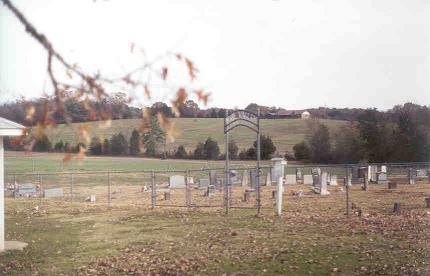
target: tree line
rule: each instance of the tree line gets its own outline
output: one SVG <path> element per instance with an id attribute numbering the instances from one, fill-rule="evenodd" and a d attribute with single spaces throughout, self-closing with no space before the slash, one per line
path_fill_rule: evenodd
<path id="1" fill-rule="evenodd" d="M 123 133 L 114 134 L 110 139 L 102 139 L 96 136 L 92 138 L 87 149 L 84 143 L 78 143 L 75 145 L 60 140 L 53 145 L 46 134 L 38 135 L 32 150 L 39 152 L 60 152 L 77 153 L 83 148 L 91 155 L 139 156 L 162 158 L 213 160 L 225 159 L 225 154 L 220 153 L 220 148 L 217 141 L 210 137 L 203 142 L 197 143 L 195 149 L 187 152 L 183 145 L 179 145 L 175 150 L 171 151 L 166 150 L 166 134 L 160 126 L 157 117 L 152 117 L 151 125 L 145 133 L 141 134 L 134 128 L 128 141 Z M 256 159 L 257 145 L 255 140 L 252 146 L 239 152 L 239 148 L 234 140 L 230 140 L 228 146 L 229 158 L 233 160 L 238 159 L 243 160 Z M 261 135 L 261 159 L 270 159 L 277 150 L 270 136 Z M 6 150 L 23 150 L 22 144 L 15 144 L 12 138 L 5 137 L 4 144 Z"/>
<path id="2" fill-rule="evenodd" d="M 430 160 L 430 109 L 426 106 L 409 103 L 403 105 L 399 105 L 386 112 L 380 112 L 374 109 L 369 109 L 358 116 L 356 121 L 344 126 L 337 132 L 331 134 L 326 126 L 317 121 L 310 121 L 308 125 L 308 132 L 305 139 L 293 147 L 295 160 L 306 160 L 318 163 L 347 163 L 370 162 L 425 162 Z"/>
<path id="3" fill-rule="evenodd" d="M 130 105 L 128 97 L 123 93 L 119 92 L 99 101 L 92 100 L 87 98 L 83 99 L 71 93 L 64 96 L 64 106 L 65 112 L 56 112 L 54 115 L 55 122 L 59 124 L 63 123 L 84 122 L 99 120 L 114 119 L 126 119 L 141 118 L 142 114 L 142 110 Z M 23 100 L 21 99 L 10 102 L 4 103 L 0 105 L 0 116 L 27 126 L 34 126 L 46 114 L 47 106 L 55 105 L 55 97 L 45 97 L 31 100 Z M 179 114 L 175 113 L 172 108 L 163 102 L 157 102 L 148 107 L 150 113 L 153 115 L 160 113 L 169 118 L 174 117 L 178 115 L 184 118 L 224 118 L 227 112 L 232 112 L 232 109 L 213 107 L 205 109 L 200 108 L 198 104 L 192 100 L 186 100 L 183 105 L 178 107 Z M 318 118 L 348 120 L 355 120 L 366 110 L 362 109 L 341 109 L 320 107 L 320 108 L 307 109 L 313 117 Z M 272 118 L 270 114 L 281 108 L 273 106 L 274 107 L 261 106 L 251 102 L 245 109 L 256 114 L 259 109 L 261 118 Z M 98 117 L 94 114 L 103 114 L 103 117 Z M 68 113 L 68 118 L 63 116 Z"/>

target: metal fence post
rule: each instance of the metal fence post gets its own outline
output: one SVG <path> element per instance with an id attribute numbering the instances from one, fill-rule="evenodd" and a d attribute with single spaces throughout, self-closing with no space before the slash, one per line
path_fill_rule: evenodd
<path id="1" fill-rule="evenodd" d="M 111 205 L 111 198 L 110 183 L 110 173 L 108 170 L 107 174 L 107 178 L 108 190 L 108 206 L 110 209 Z"/>
<path id="2" fill-rule="evenodd" d="M 14 193 L 14 197 L 16 200 L 17 187 L 16 178 L 16 174 L 14 174 L 13 181 Z"/>
<path id="3" fill-rule="evenodd" d="M 155 178 L 155 174 L 154 170 L 152 170 L 151 177 L 151 205 L 152 209 L 154 209 L 156 205 L 156 191 Z"/>
<path id="4" fill-rule="evenodd" d="M 70 201 L 72 205 L 73 202 L 73 191 L 74 177 L 73 173 L 71 173 L 70 178 Z"/>
<path id="5" fill-rule="evenodd" d="M 189 186 L 188 178 L 189 176 L 189 170 L 186 171 L 185 180 L 185 201 L 187 209 L 189 206 L 190 208 L 190 203 Z"/>
<path id="6" fill-rule="evenodd" d="M 349 186 L 347 182 L 348 177 L 346 177 L 344 178 L 346 190 L 346 215 L 349 216 Z"/>
<path id="7" fill-rule="evenodd" d="M 42 176 L 43 175 L 39 174 L 39 196 L 40 200 L 39 200 L 41 204 L 43 194 L 42 189 L 43 191 L 42 187 L 43 185 L 42 180 Z"/>

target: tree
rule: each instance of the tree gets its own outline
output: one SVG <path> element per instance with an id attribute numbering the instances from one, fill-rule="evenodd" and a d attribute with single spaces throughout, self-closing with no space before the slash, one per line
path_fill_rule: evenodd
<path id="1" fill-rule="evenodd" d="M 200 142 L 199 142 L 196 147 L 193 154 L 195 159 L 201 160 L 199 159 L 205 159 L 204 147 L 204 143 Z"/>
<path id="2" fill-rule="evenodd" d="M 220 153 L 220 150 L 217 141 L 214 140 L 210 137 L 205 141 L 204 146 L 204 153 L 205 159 L 209 160 L 213 160 L 217 159 Z"/>
<path id="3" fill-rule="evenodd" d="M 361 161 L 365 161 L 366 155 L 364 144 L 359 132 L 353 123 L 343 126 L 336 134 L 333 138 L 334 146 L 332 153 L 333 161 L 336 163 L 357 163 Z"/>
<path id="4" fill-rule="evenodd" d="M 111 144 L 109 140 L 110 139 L 105 138 L 102 145 L 102 151 L 103 155 L 109 155 L 111 152 Z"/>
<path id="5" fill-rule="evenodd" d="M 197 117 L 198 113 L 200 110 L 198 104 L 196 103 L 192 100 L 188 100 L 184 102 L 180 109 L 181 117 L 190 118 Z"/>
<path id="6" fill-rule="evenodd" d="M 175 153 L 175 158 L 182 159 L 186 158 L 187 156 L 186 150 L 185 149 L 183 145 L 180 145 L 177 149 Z"/>
<path id="7" fill-rule="evenodd" d="M 140 152 L 140 136 L 139 132 L 135 129 L 134 129 L 131 135 L 130 140 L 130 145 L 129 152 L 130 154 L 135 156 L 139 154 Z"/>
<path id="8" fill-rule="evenodd" d="M 303 141 L 299 143 L 295 145 L 294 145 L 293 149 L 294 153 L 294 156 L 296 160 L 309 160 L 310 158 L 309 152 L 309 148 L 305 141 Z"/>
<path id="9" fill-rule="evenodd" d="M 101 155 L 103 153 L 102 146 L 101 142 L 99 137 L 93 137 L 91 140 L 90 144 L 90 148 L 89 149 L 91 154 L 94 155 Z"/>
<path id="10" fill-rule="evenodd" d="M 320 123 L 317 123 L 314 129 L 311 129 L 311 133 L 308 139 L 307 143 L 309 146 L 309 152 L 310 158 L 312 162 L 327 162 L 331 161 L 331 151 L 330 136 L 328 128 L 324 125 Z"/>
<path id="11" fill-rule="evenodd" d="M 166 134 L 161 128 L 158 121 L 157 117 L 152 117 L 150 124 L 151 124 L 149 130 L 143 134 L 143 138 L 145 150 L 145 155 L 153 157 L 156 156 L 157 151 L 157 147 L 161 146 L 159 145 L 164 145 L 166 140 Z"/>
<path id="12" fill-rule="evenodd" d="M 50 141 L 46 135 L 44 134 L 43 134 L 38 137 L 37 137 L 34 145 L 33 148 L 34 151 L 43 152 L 51 151 L 52 147 L 52 145 Z"/>
<path id="13" fill-rule="evenodd" d="M 127 141 L 122 133 L 120 133 L 112 136 L 110 144 L 111 144 L 111 153 L 115 155 L 126 155 L 128 150 L 128 145 Z"/>
<path id="14" fill-rule="evenodd" d="M 261 135 L 260 138 L 260 142 L 261 156 L 260 154 L 261 159 L 265 160 L 270 159 L 275 152 L 276 152 L 276 148 L 270 136 Z M 257 148 L 257 140 L 254 143 L 254 147 L 256 151 Z"/>
<path id="15" fill-rule="evenodd" d="M 61 140 L 54 145 L 54 149 L 56 152 L 60 152 L 64 151 L 64 146 L 65 146 L 63 141 Z"/>
<path id="16" fill-rule="evenodd" d="M 234 140 L 229 140 L 228 146 L 229 158 L 230 159 L 235 160 L 233 159 L 237 159 L 238 155 L 238 150 L 239 150 L 237 145 L 236 144 Z"/>

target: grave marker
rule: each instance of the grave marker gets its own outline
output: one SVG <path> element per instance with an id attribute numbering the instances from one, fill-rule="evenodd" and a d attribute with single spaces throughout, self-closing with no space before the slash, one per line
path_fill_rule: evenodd
<path id="1" fill-rule="evenodd" d="M 64 196 L 62 188 L 55 188 L 51 189 L 45 189 L 44 192 L 44 197 L 47 198 L 63 197 Z"/>
<path id="2" fill-rule="evenodd" d="M 181 175 L 174 175 L 169 177 L 169 187 L 172 188 L 184 188 L 185 186 L 185 177 Z"/>
<path id="3" fill-rule="evenodd" d="M 297 184 L 297 182 L 296 175 L 294 174 L 287 174 L 285 178 L 285 184 L 290 185 Z"/>

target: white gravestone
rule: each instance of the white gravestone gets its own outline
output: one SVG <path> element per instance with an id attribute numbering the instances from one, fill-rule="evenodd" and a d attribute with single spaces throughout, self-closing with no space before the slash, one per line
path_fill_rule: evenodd
<path id="1" fill-rule="evenodd" d="M 381 169 L 380 171 L 384 173 L 387 173 L 387 166 L 383 165 L 382 164 Z"/>
<path id="2" fill-rule="evenodd" d="M 265 185 L 267 186 L 271 186 L 271 175 L 269 171 L 266 175 L 266 180 Z"/>
<path id="3" fill-rule="evenodd" d="M 185 186 L 185 177 L 181 175 L 174 175 L 169 177 L 169 187 L 172 188 L 184 188 Z"/>
<path id="4" fill-rule="evenodd" d="M 294 184 L 296 184 L 297 183 L 296 176 L 295 174 L 287 174 L 285 178 L 285 184 L 289 185 Z"/>
<path id="5" fill-rule="evenodd" d="M 272 165 L 271 178 L 272 182 L 277 182 L 278 178 L 281 177 L 283 178 L 284 176 L 284 169 L 287 164 L 287 161 L 283 158 L 272 158 L 271 161 L 272 161 Z"/>
<path id="6" fill-rule="evenodd" d="M 331 175 L 330 182 L 329 184 L 332 186 L 336 186 L 338 185 L 337 180 L 337 175 Z"/>
<path id="7" fill-rule="evenodd" d="M 312 185 L 313 183 L 313 176 L 311 175 L 303 175 L 303 184 L 308 185 Z"/>

